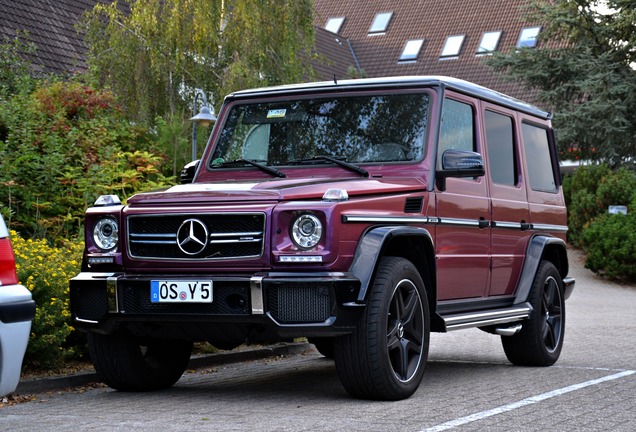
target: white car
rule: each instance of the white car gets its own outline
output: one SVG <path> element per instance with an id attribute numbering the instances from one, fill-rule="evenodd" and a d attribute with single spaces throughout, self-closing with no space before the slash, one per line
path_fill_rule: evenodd
<path id="1" fill-rule="evenodd" d="M 30 333 L 31 323 L 35 314 L 35 303 L 29 290 L 18 283 L 14 256 L 7 227 L 0 214 L 0 397 L 13 393 L 19 382 L 22 364 Z"/>

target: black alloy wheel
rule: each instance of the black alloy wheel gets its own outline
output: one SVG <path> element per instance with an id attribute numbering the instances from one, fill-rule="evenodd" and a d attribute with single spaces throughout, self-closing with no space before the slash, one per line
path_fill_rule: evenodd
<path id="1" fill-rule="evenodd" d="M 429 308 L 424 284 L 415 266 L 408 260 L 398 257 L 386 257 L 381 259 L 374 281 L 369 291 L 367 306 L 362 320 L 353 333 L 336 339 L 334 355 L 338 374 L 344 387 L 352 396 L 364 399 L 385 400 L 400 400 L 411 396 L 417 389 L 422 379 L 428 354 L 429 340 Z"/>
<path id="2" fill-rule="evenodd" d="M 559 358 L 563 345 L 565 329 L 565 305 L 564 290 L 561 276 L 554 264 L 548 261 L 541 261 L 533 283 L 531 292 L 528 300 L 533 308 L 529 319 L 523 323 L 522 329 L 518 334 L 511 336 L 502 336 L 502 343 L 506 356 L 513 364 L 527 366 L 549 366 L 555 363 Z"/>

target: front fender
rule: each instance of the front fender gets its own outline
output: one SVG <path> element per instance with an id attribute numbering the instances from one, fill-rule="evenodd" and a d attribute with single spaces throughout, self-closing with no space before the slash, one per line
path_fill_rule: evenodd
<path id="1" fill-rule="evenodd" d="M 357 247 L 350 271 L 354 275 L 361 281 L 361 288 L 357 302 L 364 302 L 369 287 L 375 275 L 380 258 L 386 255 L 403 257 L 409 259 L 416 267 L 427 284 L 427 289 L 434 293 L 435 289 L 433 240 L 431 234 L 424 228 L 405 226 L 382 226 L 371 229 L 364 234 Z"/>

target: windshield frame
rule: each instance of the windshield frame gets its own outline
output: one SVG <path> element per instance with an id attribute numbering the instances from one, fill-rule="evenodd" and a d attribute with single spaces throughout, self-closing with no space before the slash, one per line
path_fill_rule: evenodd
<path id="1" fill-rule="evenodd" d="M 254 171 L 258 169 L 247 164 L 237 167 L 224 167 L 215 160 L 215 153 L 222 139 L 223 133 L 231 118 L 230 114 L 235 107 L 240 106 L 263 104 L 288 104 L 299 101 L 326 99 L 351 98 L 386 96 L 425 95 L 428 99 L 425 109 L 426 120 L 423 125 L 424 130 L 421 136 L 421 150 L 415 159 L 388 161 L 347 161 L 353 164 L 367 167 L 375 165 L 393 165 L 416 164 L 421 163 L 426 158 L 429 151 L 429 137 L 431 133 L 432 125 L 433 107 L 436 100 L 436 91 L 435 87 L 395 88 L 388 88 L 361 90 L 342 92 L 310 92 L 296 93 L 288 95 L 279 93 L 275 95 L 260 94 L 259 97 L 239 98 L 234 99 L 229 96 L 222 109 L 204 157 L 202 161 L 206 171 L 209 172 L 245 170 Z M 283 168 L 285 172 L 296 169 L 305 169 L 315 167 L 324 167 L 323 164 L 308 165 L 295 163 L 270 164 L 257 159 L 256 161 L 265 165 Z M 334 165 L 330 161 L 324 160 L 324 164 Z M 335 158 L 339 155 L 329 155 Z M 287 162 L 293 162 L 290 158 Z"/>

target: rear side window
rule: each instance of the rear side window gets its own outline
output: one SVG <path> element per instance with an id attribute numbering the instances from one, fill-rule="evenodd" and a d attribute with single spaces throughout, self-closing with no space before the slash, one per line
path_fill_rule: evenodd
<path id="1" fill-rule="evenodd" d="M 557 187 L 553 167 L 547 129 L 534 125 L 522 123 L 522 133 L 525 146 L 525 152 L 528 168 L 528 179 L 531 189 L 536 191 L 557 192 Z"/>
<path id="2" fill-rule="evenodd" d="M 486 110 L 484 115 L 487 143 L 487 149 L 490 169 L 490 173 L 493 183 L 514 186 L 517 184 L 517 158 L 515 152 L 513 129 L 513 119 L 508 116 Z"/>
<path id="3" fill-rule="evenodd" d="M 438 161 L 438 166 L 441 167 L 441 158 L 444 151 L 451 149 L 475 151 L 474 124 L 474 118 L 472 106 L 468 104 L 449 99 L 445 99 L 442 114 L 442 119 L 439 136 Z"/>

